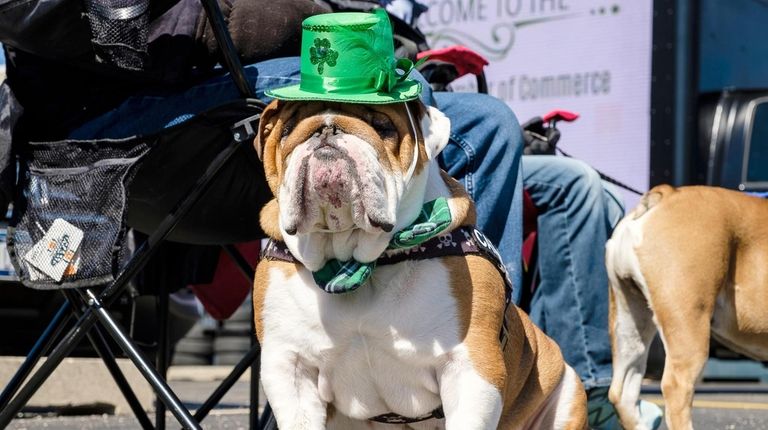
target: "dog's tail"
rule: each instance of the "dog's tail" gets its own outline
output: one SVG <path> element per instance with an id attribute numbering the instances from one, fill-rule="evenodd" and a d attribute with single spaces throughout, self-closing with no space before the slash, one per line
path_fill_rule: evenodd
<path id="1" fill-rule="evenodd" d="M 678 191 L 676 188 L 669 185 L 660 185 L 653 188 L 644 194 L 638 204 L 628 215 L 633 219 L 638 219 L 649 211 L 659 203 L 666 196 L 670 195 Z"/>

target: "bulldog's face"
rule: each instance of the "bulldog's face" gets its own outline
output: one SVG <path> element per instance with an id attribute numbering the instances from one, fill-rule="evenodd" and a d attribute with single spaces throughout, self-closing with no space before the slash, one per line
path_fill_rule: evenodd
<path id="1" fill-rule="evenodd" d="M 364 248 L 381 248 L 373 258 L 381 254 L 393 232 L 413 222 L 421 208 L 426 181 L 426 168 L 447 142 L 450 125 L 446 117 L 434 108 L 426 108 L 419 102 L 374 105 L 322 102 L 295 102 L 273 101 L 263 113 L 256 144 L 271 189 L 276 198 L 277 207 L 265 208 L 266 212 L 276 215 L 279 230 L 292 252 L 302 254 L 301 248 L 308 246 L 330 248 L 326 253 L 341 259 L 352 256 L 363 262 L 374 249 L 357 256 L 361 244 Z M 273 222 L 262 214 L 262 224 Z"/>

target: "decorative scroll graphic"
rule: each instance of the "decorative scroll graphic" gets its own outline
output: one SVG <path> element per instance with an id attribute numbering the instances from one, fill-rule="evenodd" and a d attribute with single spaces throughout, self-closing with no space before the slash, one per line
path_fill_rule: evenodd
<path id="1" fill-rule="evenodd" d="M 581 15 L 577 13 L 570 13 L 561 15 L 535 18 L 495 24 L 490 31 L 490 43 L 485 42 L 476 36 L 468 33 L 451 28 L 442 28 L 436 31 L 424 33 L 435 47 L 442 47 L 456 44 L 465 46 L 484 55 L 488 60 L 500 60 L 505 58 L 514 45 L 516 31 L 525 27 L 542 23 L 573 18 Z"/>
<path id="2" fill-rule="evenodd" d="M 465 46 L 483 55 L 489 60 L 503 60 L 514 46 L 516 33 L 520 29 L 540 24 L 582 17 L 586 15 L 597 16 L 614 16 L 619 15 L 622 9 L 617 3 L 609 6 L 597 6 L 578 12 L 567 12 L 563 11 L 555 15 L 528 17 L 506 22 L 498 22 L 490 27 L 490 33 L 485 37 L 477 32 L 482 26 L 475 26 L 471 31 L 461 31 L 456 29 L 454 24 L 441 27 L 426 28 L 425 34 L 432 45 L 437 48 L 458 44 Z"/>

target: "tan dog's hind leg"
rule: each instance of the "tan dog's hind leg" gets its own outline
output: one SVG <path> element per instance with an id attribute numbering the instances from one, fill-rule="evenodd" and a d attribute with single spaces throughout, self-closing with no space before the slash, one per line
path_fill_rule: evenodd
<path id="1" fill-rule="evenodd" d="M 724 284 L 728 271 L 728 252 L 727 239 L 711 230 L 701 228 L 706 234 L 683 230 L 686 226 L 678 224 L 677 234 L 666 228 L 668 237 L 647 236 L 649 247 L 637 250 L 650 296 L 649 302 L 665 348 L 666 357 L 662 383 L 662 390 L 666 405 L 665 416 L 668 428 L 672 430 L 692 430 L 691 411 L 695 383 L 708 359 L 711 322 L 717 295 Z M 698 234 L 696 247 L 680 246 Z"/>
<path id="2" fill-rule="evenodd" d="M 686 430 L 693 429 L 691 418 L 691 410 L 695 384 L 703 369 L 708 357 L 710 334 L 710 321 L 714 303 L 710 303 L 705 294 L 701 294 L 696 297 L 688 297 L 684 299 L 669 297 L 659 300 L 659 304 L 654 306 L 659 322 L 661 337 L 665 347 L 666 357 L 661 387 L 666 406 L 665 415 L 667 425 L 670 430 Z M 674 279 L 670 277 L 669 282 L 676 282 L 681 291 L 703 291 L 701 284 L 696 284 L 694 280 Z M 659 287 L 661 291 L 659 295 L 663 295 L 666 284 Z"/>
<path id="3" fill-rule="evenodd" d="M 615 276 L 610 276 L 609 305 L 610 336 L 612 343 L 613 375 L 608 397 L 614 405 L 624 428 L 630 430 L 646 430 L 645 426 L 640 420 L 638 403 L 642 380 L 646 369 L 649 346 L 657 330 L 652 320 L 653 315 L 644 296 L 638 287 L 630 281 L 618 281 Z"/>
<path id="4" fill-rule="evenodd" d="M 664 252 L 663 245 L 648 249 L 648 254 L 638 253 L 644 271 L 651 298 L 650 302 L 666 353 L 665 365 L 662 380 L 662 391 L 666 406 L 665 417 L 670 430 L 692 430 L 691 411 L 695 383 L 708 359 L 711 320 L 718 291 L 724 283 L 727 272 L 727 247 L 719 247 L 712 243 L 704 243 L 696 255 L 690 250 L 669 244 L 684 243 L 685 238 L 673 238 L 667 243 L 670 249 Z"/>

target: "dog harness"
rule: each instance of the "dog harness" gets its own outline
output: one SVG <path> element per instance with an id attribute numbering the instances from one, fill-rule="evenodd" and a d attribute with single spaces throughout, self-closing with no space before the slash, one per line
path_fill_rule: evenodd
<path id="1" fill-rule="evenodd" d="M 434 235 L 430 234 L 421 236 L 424 240 L 405 241 L 411 246 L 403 247 L 390 247 L 378 260 L 364 267 L 366 274 L 362 282 L 366 281 L 376 266 L 383 265 L 391 265 L 406 261 L 421 260 L 451 256 L 480 255 L 494 264 L 504 280 L 505 284 L 505 302 L 504 317 L 499 338 L 503 350 L 505 349 L 508 337 L 506 313 L 511 301 L 513 288 L 506 269 L 498 252 L 489 239 L 473 226 L 464 226 L 451 231 Z M 284 242 L 271 240 L 262 251 L 261 259 L 301 264 L 290 252 Z M 439 407 L 427 415 L 416 417 L 405 417 L 393 413 L 383 414 L 368 419 L 371 421 L 394 424 L 406 424 L 418 422 L 434 418 L 444 418 L 443 409 Z M 342 271 L 345 264 L 351 265 L 349 272 L 355 274 L 361 263 L 341 263 Z M 322 286 L 317 286 L 330 293 L 335 293 Z"/>

